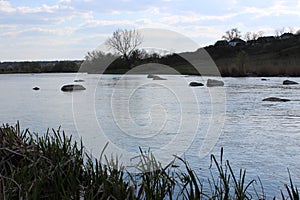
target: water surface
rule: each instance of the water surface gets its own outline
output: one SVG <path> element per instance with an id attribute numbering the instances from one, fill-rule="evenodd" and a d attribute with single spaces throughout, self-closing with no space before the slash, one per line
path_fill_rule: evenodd
<path id="1" fill-rule="evenodd" d="M 288 167 L 299 186 L 300 174 L 300 85 L 285 86 L 281 84 L 287 77 L 274 77 L 264 81 L 259 78 L 223 78 L 226 87 L 220 88 L 195 87 L 191 88 L 187 85 L 191 81 L 199 81 L 205 83 L 208 77 L 161 75 L 168 80 L 162 81 L 155 81 L 151 79 L 147 79 L 146 75 L 131 75 L 125 76 L 119 75 L 55 74 L 10 74 L 0 76 L 0 123 L 7 123 L 14 124 L 19 120 L 23 129 L 28 128 L 33 132 L 43 133 L 49 128 L 57 129 L 60 125 L 63 130 L 77 138 L 86 137 L 95 142 L 91 146 L 96 148 L 99 135 L 97 131 L 101 130 L 106 136 L 100 139 L 103 144 L 107 140 L 112 142 L 119 148 L 129 152 L 138 151 L 138 147 L 151 147 L 154 151 L 159 150 L 169 144 L 176 144 L 176 148 L 180 150 L 195 169 L 200 169 L 203 177 L 208 175 L 207 169 L 210 163 L 209 156 L 199 159 L 199 152 L 210 126 L 217 124 L 212 123 L 216 106 L 218 112 L 216 116 L 222 116 L 224 110 L 224 123 L 220 118 L 221 128 L 221 134 L 210 153 L 219 154 L 220 148 L 224 146 L 225 156 L 235 168 L 247 168 L 248 177 L 260 176 L 266 190 L 270 194 L 279 194 L 279 188 L 284 189 L 283 184 L 288 182 Z M 86 80 L 82 84 L 88 89 L 71 93 L 59 91 L 62 85 L 73 82 L 77 77 Z M 286 102 L 266 102 L 261 100 L 271 96 L 287 98 L 292 101 Z M 35 86 L 41 87 L 39 91 L 31 90 Z M 300 82 L 300 78 L 288 78 L 295 81 Z M 165 151 L 174 148 L 170 145 Z M 215 99 L 212 104 L 212 95 Z"/>

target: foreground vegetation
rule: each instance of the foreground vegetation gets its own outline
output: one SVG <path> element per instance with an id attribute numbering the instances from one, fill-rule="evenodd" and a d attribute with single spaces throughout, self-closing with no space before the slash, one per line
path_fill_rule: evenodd
<path id="1" fill-rule="evenodd" d="M 223 159 L 223 148 L 219 157 L 211 154 L 211 178 L 205 180 L 197 175 L 197 171 L 191 169 L 187 161 L 177 156 L 169 165 L 162 167 L 149 151 L 145 152 L 140 149 L 139 163 L 136 167 L 136 173 L 127 172 L 117 159 L 99 158 L 105 160 L 104 164 L 85 152 L 82 143 L 78 144 L 59 130 L 45 133 L 42 137 L 32 133 L 27 130 L 21 131 L 19 125 L 15 126 L 3 125 L 0 130 L 0 199 L 123 199 L 143 199 L 147 200 L 158 199 L 212 199 L 216 200 L 239 199 L 273 199 L 266 196 L 262 185 L 259 179 L 255 180 L 246 178 L 246 170 L 241 169 L 237 174 L 232 168 L 229 161 Z M 283 190 L 279 192 L 281 199 L 299 199 L 300 195 L 290 176 L 289 183 L 283 186 Z"/>

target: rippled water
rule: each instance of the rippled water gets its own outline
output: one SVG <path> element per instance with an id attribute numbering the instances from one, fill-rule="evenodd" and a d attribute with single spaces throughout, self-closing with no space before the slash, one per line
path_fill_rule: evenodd
<path id="1" fill-rule="evenodd" d="M 85 143 L 93 153 L 97 153 L 107 141 L 119 151 L 132 153 L 138 151 L 138 147 L 150 147 L 159 157 L 168 162 L 172 153 L 183 154 L 195 169 L 201 168 L 200 175 L 204 177 L 209 176 L 207 169 L 210 163 L 209 156 L 200 153 L 201 147 L 213 145 L 210 153 L 219 154 L 220 148 L 224 146 L 225 158 L 230 160 L 235 169 L 246 168 L 249 177 L 254 178 L 258 175 L 264 183 L 265 190 L 270 194 L 279 194 L 279 189 L 283 189 L 283 184 L 288 182 L 288 175 L 287 168 L 289 168 L 296 183 L 300 183 L 300 85 L 283 86 L 282 82 L 287 77 L 274 77 L 264 81 L 259 78 L 222 78 L 226 86 L 221 88 L 193 87 L 188 87 L 189 81 L 197 81 L 205 83 L 208 77 L 186 76 L 161 76 L 168 80 L 155 80 L 149 79 L 144 75 L 113 75 L 61 74 L 13 74 L 11 75 L 0 75 L 0 122 L 14 124 L 18 119 L 23 128 L 28 128 L 32 131 L 42 133 L 49 128 L 57 128 L 61 125 L 62 129 L 78 138 L 82 137 Z M 60 87 L 64 84 L 73 82 L 77 78 L 84 79 L 83 84 L 88 90 L 69 93 L 60 92 Z M 286 102 L 266 102 L 261 100 L 271 96 L 287 98 L 292 101 Z M 39 91 L 31 90 L 35 86 L 41 87 Z M 288 78 L 295 81 L 300 82 L 300 78 Z"/>

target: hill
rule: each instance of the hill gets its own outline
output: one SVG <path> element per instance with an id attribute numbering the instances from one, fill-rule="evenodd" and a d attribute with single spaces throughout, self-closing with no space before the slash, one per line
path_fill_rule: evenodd
<path id="1" fill-rule="evenodd" d="M 204 47 L 211 56 L 221 72 L 222 76 L 244 76 L 248 75 L 253 76 L 300 76 L 300 35 L 289 34 L 278 38 L 272 37 L 263 37 L 233 46 L 229 44 L 218 45 L 218 42 L 213 46 Z"/>

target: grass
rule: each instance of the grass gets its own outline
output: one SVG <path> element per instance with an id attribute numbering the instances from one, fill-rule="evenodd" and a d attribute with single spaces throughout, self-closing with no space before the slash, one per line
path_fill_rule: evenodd
<path id="1" fill-rule="evenodd" d="M 61 130 L 48 131 L 45 135 L 30 134 L 29 130 L 21 131 L 19 124 L 14 126 L 4 125 L 0 128 L 0 199 L 107 199 L 130 200 L 191 199 L 231 200 L 258 199 L 271 199 L 266 197 L 263 186 L 259 178 L 255 179 L 247 179 L 245 169 L 241 169 L 236 173 L 228 160 L 224 160 L 223 147 L 219 157 L 211 154 L 210 178 L 206 180 L 199 176 L 197 172 L 191 168 L 186 160 L 180 157 L 176 157 L 167 166 L 163 166 L 155 158 L 150 150 L 146 151 L 140 150 L 140 156 L 136 157 L 138 163 L 135 167 L 136 173 L 128 172 L 117 158 L 108 158 L 102 155 L 98 160 L 85 152 L 83 145 L 74 141 Z M 288 170 L 289 181 L 279 193 L 281 199 L 299 200 L 299 194 L 297 186 L 293 183 L 290 172 Z M 258 181 L 260 186 L 256 188 Z"/>

